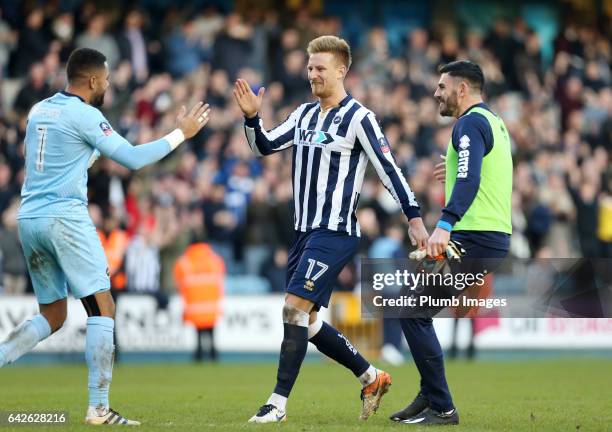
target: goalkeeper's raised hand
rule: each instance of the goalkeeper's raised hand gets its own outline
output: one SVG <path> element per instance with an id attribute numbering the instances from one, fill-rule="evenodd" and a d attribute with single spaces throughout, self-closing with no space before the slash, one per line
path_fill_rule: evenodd
<path id="1" fill-rule="evenodd" d="M 210 118 L 210 109 L 209 105 L 202 102 L 197 102 L 188 113 L 185 106 L 181 107 L 176 120 L 177 128 L 181 130 L 186 140 L 196 135 L 208 122 Z"/>
<path id="2" fill-rule="evenodd" d="M 257 95 L 255 95 L 246 81 L 242 79 L 238 79 L 234 86 L 233 93 L 237 103 L 244 114 L 247 118 L 251 118 L 258 114 L 261 108 L 265 88 L 261 87 L 259 90 Z"/>

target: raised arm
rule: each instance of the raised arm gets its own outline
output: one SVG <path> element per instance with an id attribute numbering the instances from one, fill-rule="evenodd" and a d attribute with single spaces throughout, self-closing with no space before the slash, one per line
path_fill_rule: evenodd
<path id="1" fill-rule="evenodd" d="M 251 150 L 258 156 L 265 156 L 283 150 L 292 146 L 297 122 L 297 111 L 295 111 L 282 123 L 270 131 L 266 131 L 262 126 L 262 122 L 258 114 L 260 110 L 265 89 L 260 87 L 257 95 L 255 95 L 246 81 L 240 79 L 236 81 L 233 92 L 235 98 L 245 117 L 245 133 Z"/>

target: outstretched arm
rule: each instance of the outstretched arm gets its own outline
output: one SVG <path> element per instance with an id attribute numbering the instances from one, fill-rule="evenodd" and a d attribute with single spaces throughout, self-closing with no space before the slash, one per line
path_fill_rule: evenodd
<path id="1" fill-rule="evenodd" d="M 114 131 L 101 113 L 96 110 L 96 115 L 92 114 L 92 118 L 86 121 L 86 125 L 83 131 L 84 138 L 96 151 L 130 169 L 138 169 L 160 160 L 181 144 L 185 140 L 191 138 L 208 123 L 210 115 L 209 105 L 199 102 L 187 113 L 186 107 L 182 106 L 177 119 L 177 128 L 167 135 L 157 140 L 137 146 L 133 146 L 124 138 Z"/>

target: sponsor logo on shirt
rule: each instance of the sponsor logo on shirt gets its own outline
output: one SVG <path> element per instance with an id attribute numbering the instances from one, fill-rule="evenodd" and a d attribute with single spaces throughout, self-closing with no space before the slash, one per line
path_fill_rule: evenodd
<path id="1" fill-rule="evenodd" d="M 303 129 L 298 129 L 298 145 L 313 146 L 323 147 L 328 144 L 332 143 L 334 140 L 331 134 L 326 132 L 313 130 Z"/>
<path id="2" fill-rule="evenodd" d="M 382 153 L 386 153 L 390 151 L 390 147 L 387 139 L 384 136 L 380 138 L 378 140 Z"/>
<path id="3" fill-rule="evenodd" d="M 458 153 L 458 167 L 457 178 L 467 178 L 468 173 L 469 161 L 469 152 L 470 140 L 467 135 L 463 135 L 459 141 L 459 147 L 460 149 Z"/>
<path id="4" fill-rule="evenodd" d="M 102 131 L 106 136 L 110 136 L 113 132 L 113 131 L 110 125 L 106 122 L 101 122 L 99 125 L 99 126 Z"/>

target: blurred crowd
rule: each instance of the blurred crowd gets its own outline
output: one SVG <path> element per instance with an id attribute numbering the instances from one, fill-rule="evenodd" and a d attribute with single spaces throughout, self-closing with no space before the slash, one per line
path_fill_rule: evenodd
<path id="1" fill-rule="evenodd" d="M 224 259 L 229 276 L 243 278 L 235 290 L 283 291 L 288 248 L 294 237 L 290 150 L 261 159 L 254 158 L 245 140 L 241 113 L 230 93 L 236 77 L 245 78 L 254 88 L 267 87 L 261 115 L 268 129 L 284 119 L 299 104 L 312 99 L 306 76 L 307 57 L 304 49 L 310 39 L 322 34 L 343 34 L 343 20 L 300 9 L 289 11 L 270 9 L 231 11 L 211 6 L 193 10 L 99 9 L 91 2 L 67 2 L 78 6 L 65 9 L 50 1 L 45 7 L 32 6 L 10 16 L 0 14 L 1 115 L 0 120 L 0 241 L 3 293 L 21 293 L 29 284 L 16 230 L 16 215 L 23 176 L 23 139 L 27 113 L 34 103 L 65 87 L 64 65 L 72 48 L 92 47 L 106 54 L 112 75 L 103 110 L 115 130 L 135 145 L 158 138 L 173 128 L 178 107 L 203 99 L 214 108 L 208 127 L 160 163 L 134 173 L 105 158 L 101 159 L 89 171 L 90 212 L 106 248 L 112 275 L 115 288 L 139 292 L 174 293 L 173 265 L 190 243 L 205 241 Z M 354 62 L 345 83 L 351 95 L 376 113 L 401 168 L 415 192 L 427 227 L 434 227 L 443 206 L 443 187 L 431 175 L 448 143 L 454 119 L 440 117 L 433 97 L 440 64 L 465 57 L 480 63 L 486 76 L 486 101 L 505 121 L 512 137 L 514 172 L 512 255 L 519 257 L 612 257 L 612 89 L 612 47 L 610 36 L 593 27 L 561 23 L 553 45 L 552 62 L 544 61 L 539 34 L 520 18 L 496 20 L 487 31 L 465 28 L 451 21 L 442 32 L 417 26 L 401 35 L 401 44 L 390 48 L 388 31 L 381 27 L 361 28 L 362 37 L 352 41 Z M 362 231 L 361 256 L 402 257 L 409 251 L 406 220 L 372 169 L 368 171 L 358 212 Z M 357 276 L 357 261 L 343 271 L 338 281 L 339 289 L 353 290 Z"/>

